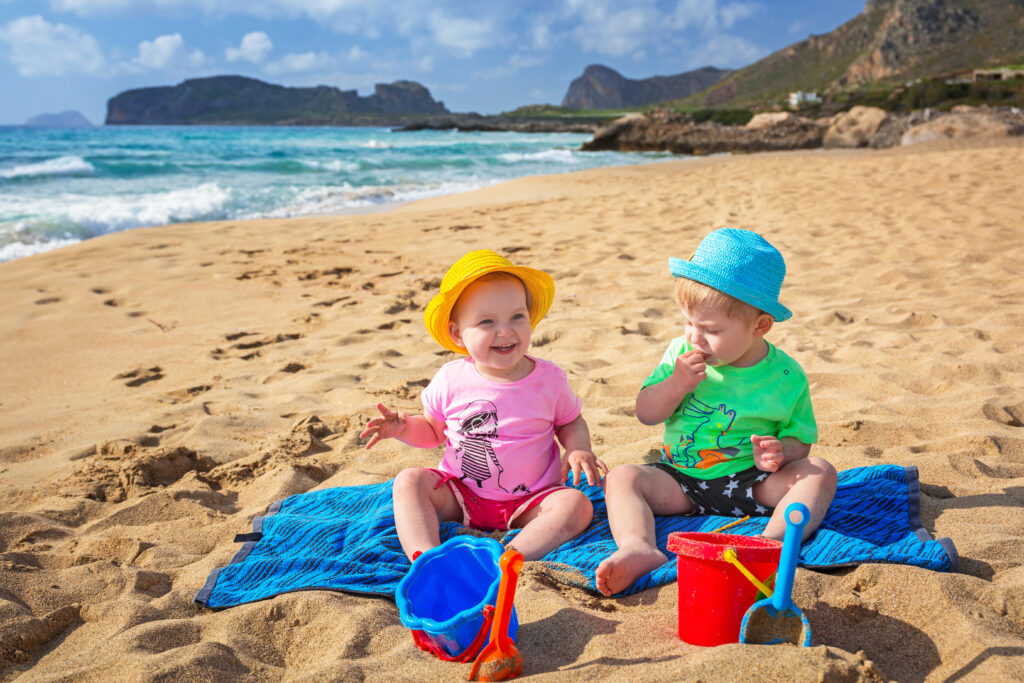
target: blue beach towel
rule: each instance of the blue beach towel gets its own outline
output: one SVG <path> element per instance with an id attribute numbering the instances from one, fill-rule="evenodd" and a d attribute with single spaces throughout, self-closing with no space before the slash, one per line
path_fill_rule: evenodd
<path id="1" fill-rule="evenodd" d="M 244 544 L 228 565 L 214 570 L 193 600 L 210 608 L 223 608 L 264 599 L 286 592 L 315 589 L 337 590 L 394 597 L 399 581 L 411 566 L 401 549 L 394 526 L 390 480 L 379 484 L 318 490 L 288 497 L 271 505 L 266 515 L 253 520 L 253 532 L 235 537 Z M 950 538 L 932 540 L 921 524 L 917 469 L 881 464 L 839 472 L 837 493 L 816 534 L 802 546 L 798 563 L 809 568 L 832 568 L 867 563 L 900 563 L 942 571 L 957 570 L 958 556 Z M 580 486 L 594 504 L 594 521 L 584 533 L 548 554 L 539 562 L 544 572 L 555 581 L 593 591 L 595 567 L 616 549 L 608 525 L 603 490 Z M 657 544 L 665 552 L 669 533 L 677 531 L 710 531 L 732 520 L 717 516 L 656 516 Z M 677 564 L 672 560 L 639 579 L 619 596 L 675 581 Z M 753 518 L 729 529 L 730 534 L 756 535 L 766 526 L 767 517 Z M 454 522 L 441 525 L 441 540 L 469 531 Z M 509 542 L 517 532 L 507 532 L 500 541 Z"/>

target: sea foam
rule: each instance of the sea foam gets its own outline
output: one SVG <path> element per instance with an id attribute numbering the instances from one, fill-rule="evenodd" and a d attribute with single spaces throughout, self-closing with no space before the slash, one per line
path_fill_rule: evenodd
<path id="1" fill-rule="evenodd" d="M 19 165 L 4 169 L 0 169 L 0 177 L 8 180 L 32 177 L 78 175 L 92 175 L 95 171 L 94 166 L 79 156 L 62 156 L 35 163 Z"/>

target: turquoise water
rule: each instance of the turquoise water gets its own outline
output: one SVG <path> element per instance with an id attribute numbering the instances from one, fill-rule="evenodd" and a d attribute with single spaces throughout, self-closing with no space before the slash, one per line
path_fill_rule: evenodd
<path id="1" fill-rule="evenodd" d="M 0 262 L 121 230 L 182 222 L 333 214 L 366 207 L 467 191 L 522 176 L 565 172 L 604 166 L 644 163 L 666 158 L 665 154 L 584 153 L 577 148 L 591 136 L 580 134 L 466 133 L 451 131 L 392 132 L 384 128 L 186 127 L 104 127 L 92 129 L 0 128 Z"/>

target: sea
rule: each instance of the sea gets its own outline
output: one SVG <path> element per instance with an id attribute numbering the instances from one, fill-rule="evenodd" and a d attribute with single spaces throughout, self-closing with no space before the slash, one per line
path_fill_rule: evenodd
<path id="1" fill-rule="evenodd" d="M 387 128 L 315 127 L 124 126 L 75 129 L 0 127 L 0 261 L 12 260 L 121 230 L 183 222 L 344 214 L 420 199 L 469 191 L 523 176 L 560 173 L 606 166 L 648 163 L 670 158 L 664 153 L 581 152 L 580 145 L 592 137 L 586 134 L 434 131 L 397 132 Z"/>

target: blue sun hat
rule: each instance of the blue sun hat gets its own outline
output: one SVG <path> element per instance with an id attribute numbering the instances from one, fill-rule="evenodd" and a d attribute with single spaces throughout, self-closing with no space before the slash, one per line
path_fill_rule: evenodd
<path id="1" fill-rule="evenodd" d="M 706 235 L 690 259 L 669 258 L 669 270 L 674 277 L 683 277 L 707 285 L 769 314 L 777 321 L 789 319 L 793 313 L 777 300 L 786 271 L 785 262 L 780 252 L 766 240 L 755 232 L 734 228 L 721 228 Z"/>

